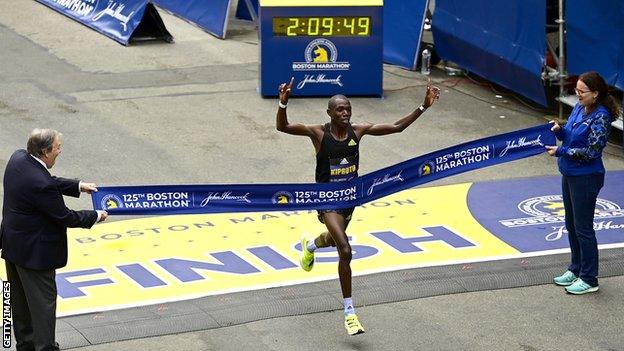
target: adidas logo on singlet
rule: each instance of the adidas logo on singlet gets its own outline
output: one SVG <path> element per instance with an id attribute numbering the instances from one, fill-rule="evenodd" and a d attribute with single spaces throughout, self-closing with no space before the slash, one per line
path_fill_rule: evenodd
<path id="1" fill-rule="evenodd" d="M 349 163 L 346 158 L 343 158 L 341 162 L 339 163 L 342 165 L 349 164 Z"/>
<path id="2" fill-rule="evenodd" d="M 348 146 L 356 146 L 357 144 L 354 139 L 351 139 L 349 143 L 348 142 Z"/>

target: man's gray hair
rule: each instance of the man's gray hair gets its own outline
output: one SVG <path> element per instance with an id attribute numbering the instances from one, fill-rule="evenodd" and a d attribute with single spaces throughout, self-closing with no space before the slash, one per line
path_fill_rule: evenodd
<path id="1" fill-rule="evenodd" d="M 47 152 L 51 151 L 53 146 L 54 141 L 56 137 L 60 137 L 63 135 L 61 133 L 53 129 L 43 129 L 35 128 L 30 134 L 27 144 L 27 150 L 30 154 L 39 158 L 43 156 Z"/>

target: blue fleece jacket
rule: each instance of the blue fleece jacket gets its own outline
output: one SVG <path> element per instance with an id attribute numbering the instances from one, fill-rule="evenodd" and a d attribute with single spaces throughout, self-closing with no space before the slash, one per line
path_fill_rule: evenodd
<path id="1" fill-rule="evenodd" d="M 605 171 L 602 159 L 602 150 L 606 145 L 611 126 L 611 116 L 604 106 L 600 105 L 587 115 L 585 115 L 585 111 L 583 106 L 577 103 L 569 117 L 568 122 L 555 134 L 558 139 L 562 141 L 562 145 L 558 147 L 555 156 L 557 156 L 559 169 L 562 174 L 568 176 L 574 176 L 585 175 L 595 173 L 604 173 Z"/>

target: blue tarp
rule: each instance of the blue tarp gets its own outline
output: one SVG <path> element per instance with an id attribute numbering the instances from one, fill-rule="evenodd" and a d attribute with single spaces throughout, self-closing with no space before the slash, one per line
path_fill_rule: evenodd
<path id="1" fill-rule="evenodd" d="M 396 65 L 413 70 L 416 68 L 422 34 L 423 23 L 429 0 L 386 0 L 384 3 L 383 16 L 383 56 L 384 62 Z"/>
<path id="2" fill-rule="evenodd" d="M 39 2 L 83 24 L 124 45 L 127 45 L 134 31 L 141 22 L 147 5 L 150 1 L 144 0 L 92 1 L 84 0 L 65 1 L 59 0 L 36 0 Z"/>
<path id="3" fill-rule="evenodd" d="M 230 5 L 230 0 L 153 0 L 153 3 L 170 12 L 193 23 L 208 32 L 220 38 L 225 38 L 227 26 L 227 22 Z"/>
<path id="4" fill-rule="evenodd" d="M 613 85 L 624 91 L 624 0 L 604 0 L 598 1 L 576 0 L 567 0 L 566 5 L 566 19 L 567 35 L 566 40 L 567 46 L 568 72 L 577 75 L 587 71 L 597 71 L 604 77 L 608 84 Z"/>
<path id="5" fill-rule="evenodd" d="M 520 94 L 545 106 L 546 98 L 541 76 L 546 50 L 545 28 L 546 20 L 546 9 L 545 0 L 516 0 L 496 1 L 474 0 L 437 0 L 433 21 L 433 32 L 436 51 L 442 59 L 449 60 L 474 73 Z"/>
<path id="6" fill-rule="evenodd" d="M 239 0 L 237 6 L 235 17 L 239 19 L 247 20 L 251 20 L 253 19 L 245 1 L 246 0 Z M 250 0 L 251 4 L 256 15 L 258 14 L 259 10 L 259 4 L 258 0 Z"/>

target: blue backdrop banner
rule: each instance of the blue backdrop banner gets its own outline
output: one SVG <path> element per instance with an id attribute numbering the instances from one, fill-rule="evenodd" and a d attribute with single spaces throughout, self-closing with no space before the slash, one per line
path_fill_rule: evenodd
<path id="1" fill-rule="evenodd" d="M 624 90 L 624 25 L 622 21 L 624 17 L 624 0 L 604 0 L 598 1 L 568 0 L 565 7 L 566 11 L 566 24 L 568 72 L 579 75 L 587 71 L 597 71 L 604 77 L 608 84 L 618 87 L 620 90 Z"/>
<path id="2" fill-rule="evenodd" d="M 437 0 L 432 26 L 436 51 L 442 59 L 449 60 L 478 75 L 518 93 L 542 105 L 547 105 L 541 74 L 545 58 L 546 44 L 545 30 L 546 20 L 546 9 L 545 0 L 519 0 L 497 1 L 467 0 Z"/>
<path id="3" fill-rule="evenodd" d="M 400 1 L 385 1 L 383 11 L 383 56 L 384 62 L 388 63 L 412 70 L 416 69 L 426 10 L 429 0 L 402 0 Z"/>
<path id="4" fill-rule="evenodd" d="M 224 39 L 226 34 L 228 17 L 230 5 L 230 0 L 152 0 L 156 5 L 196 25 L 206 31 L 220 38 Z"/>
<path id="5" fill-rule="evenodd" d="M 39 2 L 83 24 L 99 32 L 124 45 L 128 45 L 131 36 L 142 20 L 148 0 L 36 0 Z"/>
<path id="6" fill-rule="evenodd" d="M 91 195 L 94 209 L 106 210 L 112 215 L 148 215 L 241 212 L 300 210 L 307 209 L 333 209 L 357 206 L 396 192 L 435 180 L 471 170 L 507 162 L 539 154 L 545 151 L 544 145 L 556 145 L 554 134 L 550 130 L 550 124 L 539 126 L 468 142 L 408 160 L 403 162 L 365 175 L 347 182 L 323 183 L 275 184 L 190 185 L 123 186 L 107 187 L 100 187 L 98 192 Z"/>
<path id="7" fill-rule="evenodd" d="M 248 20 L 253 20 L 253 17 L 248 6 L 246 2 L 246 0 L 239 0 L 237 6 L 235 17 L 239 19 Z M 256 17 L 259 11 L 259 1 L 257 0 L 249 0 L 252 7 L 252 12 L 254 10 Z"/>

